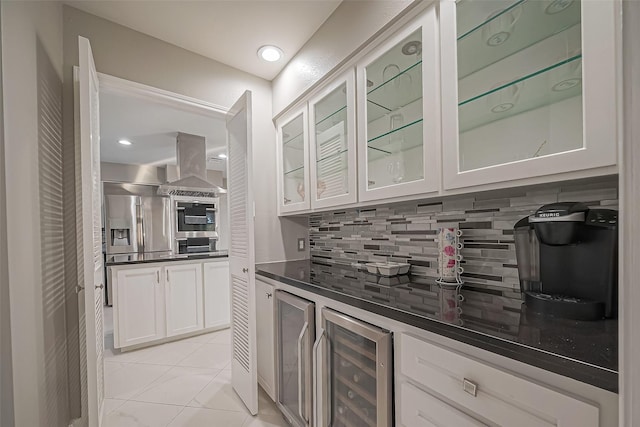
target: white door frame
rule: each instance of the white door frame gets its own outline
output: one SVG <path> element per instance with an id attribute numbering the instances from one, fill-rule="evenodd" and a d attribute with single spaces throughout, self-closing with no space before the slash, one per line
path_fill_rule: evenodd
<path id="1" fill-rule="evenodd" d="M 176 108 L 195 113 L 209 115 L 216 118 L 224 119 L 229 109 L 216 104 L 183 95 L 161 89 L 98 72 L 100 93 L 104 93 L 119 94 L 125 96 L 134 97 L 164 104 Z"/>
<path id="2" fill-rule="evenodd" d="M 168 91 L 97 72 L 98 78 L 99 93 L 111 93 L 143 99 L 168 105 L 174 108 L 215 118 L 222 119 L 226 118 L 229 109 L 215 104 Z M 87 159 L 80 159 L 82 167 L 90 167 L 86 163 Z M 93 276 L 91 280 L 85 279 L 85 284 L 92 282 Z M 91 386 L 96 388 L 96 384 L 87 384 L 87 387 Z M 89 394 L 97 392 L 95 390 L 90 390 Z"/>
<path id="3" fill-rule="evenodd" d="M 619 427 L 631 427 L 640 424 L 640 370 L 637 365 L 640 358 L 640 312 L 637 308 L 640 303 L 640 232 L 640 124 L 637 119 L 640 112 L 640 36 L 640 28 L 637 24 L 640 20 L 640 1 L 623 1 L 623 84 L 622 95 L 623 101 L 621 118 L 622 122 L 619 154 L 620 178 L 619 277 L 619 409 Z"/>

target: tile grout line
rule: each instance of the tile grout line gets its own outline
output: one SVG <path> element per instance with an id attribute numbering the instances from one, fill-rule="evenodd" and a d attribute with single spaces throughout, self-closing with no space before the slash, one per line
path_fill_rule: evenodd
<path id="1" fill-rule="evenodd" d="M 231 347 L 230 344 L 207 341 L 205 342 L 196 342 L 198 341 L 188 343 L 198 344 L 193 350 L 173 364 L 155 364 L 142 361 L 141 360 L 129 362 L 125 361 L 107 360 L 103 363 L 110 363 L 124 365 L 143 365 L 156 367 L 161 366 L 169 368 L 146 385 L 142 387 L 141 391 L 126 399 L 114 397 L 108 399 L 124 401 L 117 408 L 124 406 L 127 402 L 178 407 L 181 409 L 168 422 L 165 426 L 169 426 L 186 408 L 190 407 L 189 404 L 191 402 L 231 364 L 231 361 L 221 369 L 207 367 L 187 366 L 179 366 L 180 363 L 199 350 L 206 344 L 213 344 Z M 165 403 L 146 402 L 135 399 L 158 383 L 161 378 L 174 368 L 207 369 L 211 371 L 217 371 L 209 382 L 208 382 L 196 393 L 194 398 L 192 398 L 184 405 Z M 246 414 L 240 426 L 244 427 L 250 415 Z M 191 407 L 195 409 L 213 410 L 213 409 L 205 407 Z M 244 413 L 241 411 L 231 411 L 219 409 L 221 411 L 236 413 Z M 183 342 L 182 339 L 174 342 L 177 343 Z M 215 335 L 218 330 L 210 333 Z M 157 349 L 160 350 L 160 346 L 165 344 L 160 344 Z M 106 418 L 109 414 L 104 415 Z M 224 329 L 219 331 L 226 331 Z"/>

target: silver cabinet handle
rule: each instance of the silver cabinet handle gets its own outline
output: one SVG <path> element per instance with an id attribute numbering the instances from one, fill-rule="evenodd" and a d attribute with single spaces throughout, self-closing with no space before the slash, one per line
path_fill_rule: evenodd
<path id="1" fill-rule="evenodd" d="M 166 271 L 167 279 L 167 283 L 171 282 L 170 281 L 170 279 L 169 270 Z"/>
<path id="2" fill-rule="evenodd" d="M 266 296 L 268 299 L 272 297 L 272 293 L 267 292 L 266 295 Z"/>
<path id="3" fill-rule="evenodd" d="M 157 275 L 157 284 L 158 284 L 160 283 L 159 270 L 156 271 Z"/>
<path id="4" fill-rule="evenodd" d="M 102 284 L 95 286 L 95 289 L 103 289 L 104 287 L 104 285 Z"/>
<path id="5" fill-rule="evenodd" d="M 318 351 L 321 342 L 323 338 L 326 338 L 326 331 L 323 329 L 318 337 L 315 342 L 313 348 L 313 374 L 314 384 L 319 384 L 322 392 L 327 384 L 319 382 L 319 376 L 318 372 L 319 358 Z M 314 399 L 315 405 L 315 418 L 314 426 L 320 427 L 318 420 L 320 408 L 326 406 L 328 402 L 320 401 L 323 399 Z M 324 365 L 324 357 L 323 360 L 323 369 L 327 369 Z M 324 421 L 325 414 L 322 415 Z"/>
<path id="6" fill-rule="evenodd" d="M 308 423 L 308 417 L 304 415 L 303 406 L 303 400 L 302 393 L 304 384 L 303 383 L 303 370 L 302 343 L 304 338 L 307 333 L 309 328 L 309 324 L 305 321 L 297 342 L 298 360 L 298 412 L 302 420 Z"/>
<path id="7" fill-rule="evenodd" d="M 477 396 L 477 384 L 465 378 L 463 380 L 463 390 L 467 393 L 475 397 Z"/>
<path id="8" fill-rule="evenodd" d="M 249 269 L 248 268 L 244 268 L 243 267 L 242 272 L 247 273 L 248 273 Z"/>
<path id="9" fill-rule="evenodd" d="M 329 427 L 333 425 L 332 412 L 333 397 L 332 395 L 333 391 L 331 386 L 332 382 L 331 375 L 333 375 L 329 366 L 329 362 L 335 360 L 332 356 L 332 344 L 327 333 L 325 333 L 326 343 L 326 353 L 322 360 L 324 379 L 324 389 L 325 393 L 322 398 L 324 399 L 323 408 L 326 414 L 326 420 L 324 424 Z"/>
<path id="10" fill-rule="evenodd" d="M 78 294 L 85 289 L 84 288 L 84 287 L 76 285 L 75 288 L 75 293 Z"/>
<path id="11" fill-rule="evenodd" d="M 291 202 L 291 199 L 289 199 L 285 197 L 283 198 L 284 204 L 287 204 Z"/>

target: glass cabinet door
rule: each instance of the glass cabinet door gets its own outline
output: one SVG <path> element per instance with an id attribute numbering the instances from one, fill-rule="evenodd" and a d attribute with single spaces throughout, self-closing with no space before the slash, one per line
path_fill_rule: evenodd
<path id="1" fill-rule="evenodd" d="M 587 138 L 588 124 L 583 113 L 587 101 L 606 104 L 614 96 L 615 90 L 601 99 L 587 98 L 585 90 L 587 83 L 607 86 L 612 82 L 589 80 L 590 75 L 608 74 L 606 69 L 586 72 L 587 56 L 593 61 L 595 47 L 585 39 L 585 8 L 603 9 L 605 21 L 609 7 L 576 0 L 492 0 L 484 1 L 461 0 L 443 4 L 443 27 L 455 28 L 455 34 L 443 34 L 443 104 L 446 128 L 448 113 L 456 112 L 456 135 L 443 131 L 445 140 L 457 140 L 456 156 L 450 156 L 453 144 L 445 145 L 445 175 L 466 175 L 470 178 L 459 181 L 473 184 L 505 180 L 504 172 L 511 171 L 517 173 L 511 179 L 567 170 L 572 168 L 568 157 L 558 162 L 559 170 L 553 170 L 552 164 L 545 160 L 564 153 L 579 153 L 591 148 L 598 152 L 598 144 L 588 148 Z M 611 164 L 612 153 L 605 153 L 606 161 L 593 154 L 585 159 L 574 158 L 578 169 L 590 167 L 595 163 Z M 615 51 L 613 36 L 606 29 L 595 27 L 595 31 L 603 38 L 597 42 Z M 445 94 L 453 94 L 457 92 L 456 106 L 450 109 L 446 105 Z M 541 159 L 533 169 L 524 165 L 535 159 Z M 609 126 L 608 117 L 601 117 L 599 125 Z M 444 185 L 455 188 L 455 177 Z M 495 166 L 513 165 L 501 172 Z M 447 82 L 455 75 L 454 87 Z M 454 51 L 455 57 L 447 58 Z M 610 150 L 615 152 L 615 143 Z"/>
<path id="2" fill-rule="evenodd" d="M 323 401 L 317 406 L 324 409 L 322 425 L 329 425 L 335 427 L 391 427 L 393 423 L 393 408 L 391 348 L 391 333 L 331 310 L 322 309 L 324 333 L 327 339 L 327 344 L 324 348 L 324 358 L 327 368 L 321 386 Z"/>
<path id="3" fill-rule="evenodd" d="M 314 99 L 309 102 L 310 119 L 311 189 L 311 204 L 313 208 L 320 208 L 357 202 L 356 185 L 355 115 L 355 74 L 352 70 L 344 76 L 336 80 Z"/>
<path id="4" fill-rule="evenodd" d="M 280 153 L 279 163 L 280 177 L 280 213 L 302 211 L 310 208 L 308 193 L 309 186 L 308 135 L 306 109 L 302 109 L 294 113 L 291 118 L 283 120 L 283 124 L 278 127 L 278 137 Z"/>
<path id="5" fill-rule="evenodd" d="M 382 45 L 358 67 L 360 96 L 359 110 L 364 119 L 360 119 L 360 199 L 365 200 L 423 193 L 437 190 L 439 186 L 438 154 L 439 136 L 437 131 L 439 122 L 437 90 L 437 62 L 435 10 L 431 7 L 419 20 L 406 27 L 394 37 Z"/>
<path id="6" fill-rule="evenodd" d="M 276 293 L 276 329 L 277 395 L 276 403 L 289 423 L 295 427 L 307 427 L 311 425 L 313 417 L 312 410 L 313 395 L 312 390 L 312 346 L 315 336 L 314 307 L 313 303 L 279 290 Z"/>

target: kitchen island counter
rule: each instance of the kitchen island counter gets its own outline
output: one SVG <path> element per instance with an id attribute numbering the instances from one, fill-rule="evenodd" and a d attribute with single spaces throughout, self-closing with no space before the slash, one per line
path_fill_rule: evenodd
<path id="1" fill-rule="evenodd" d="M 107 255 L 105 263 L 107 267 L 122 265 L 165 262 L 184 261 L 193 261 L 217 258 L 228 258 L 228 250 L 219 250 L 221 251 L 193 254 L 176 254 L 172 252 L 145 253 L 143 254 L 129 254 Z"/>

